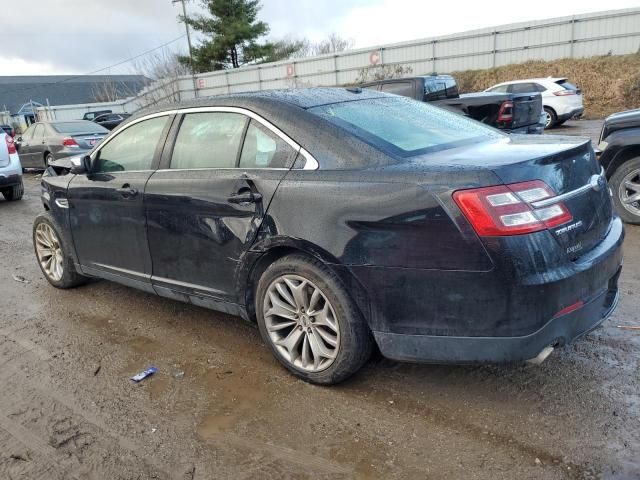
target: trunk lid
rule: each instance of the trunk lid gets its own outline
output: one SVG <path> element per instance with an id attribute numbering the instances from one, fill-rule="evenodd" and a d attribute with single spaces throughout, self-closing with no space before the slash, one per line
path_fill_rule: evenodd
<path id="1" fill-rule="evenodd" d="M 85 134 L 70 134 L 69 136 L 73 138 L 78 144 L 81 148 L 86 149 L 90 149 L 102 141 L 107 134 L 99 133 L 89 134 L 83 133 Z"/>
<path id="2" fill-rule="evenodd" d="M 493 169 L 494 173 L 506 184 L 521 182 L 531 180 L 541 180 L 554 190 L 557 195 L 570 195 L 562 202 L 572 215 L 572 220 L 549 230 L 569 258 L 574 259 L 593 248 L 606 236 L 612 216 L 612 205 L 608 187 L 600 165 L 597 161 L 589 140 L 585 139 L 560 139 L 562 150 L 528 159 L 515 160 L 513 164 L 500 166 Z M 511 142 L 515 148 L 530 147 L 534 154 L 536 143 L 527 138 L 514 137 Z M 540 147 L 550 140 L 543 137 L 544 142 L 538 143 Z M 559 142 L 556 137 L 552 141 Z"/>
<path id="3" fill-rule="evenodd" d="M 436 168 L 490 171 L 499 179 L 492 185 L 518 183 L 540 180 L 552 189 L 556 195 L 570 195 L 562 201 L 571 214 L 572 219 L 549 230 L 568 259 L 575 259 L 598 244 L 607 234 L 613 214 L 609 189 L 604 178 L 600 176 L 602 168 L 597 161 L 589 140 L 584 138 L 543 135 L 510 135 L 502 140 L 481 143 L 434 153 L 415 159 Z M 492 186 L 488 183 L 481 182 L 477 187 Z"/>

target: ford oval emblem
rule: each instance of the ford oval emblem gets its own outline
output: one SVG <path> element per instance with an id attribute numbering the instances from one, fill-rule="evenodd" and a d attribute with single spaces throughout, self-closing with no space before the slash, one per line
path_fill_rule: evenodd
<path id="1" fill-rule="evenodd" d="M 597 192 L 601 190 L 605 187 L 605 182 L 606 184 L 604 177 L 601 175 L 593 175 L 590 179 L 590 184 L 593 190 Z"/>

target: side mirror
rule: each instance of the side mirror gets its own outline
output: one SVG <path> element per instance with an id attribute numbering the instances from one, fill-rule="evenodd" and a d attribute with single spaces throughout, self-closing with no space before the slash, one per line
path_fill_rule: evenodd
<path id="1" fill-rule="evenodd" d="M 86 174 L 91 172 L 91 157 L 88 155 L 80 157 L 73 157 L 71 160 L 71 164 L 70 173 L 75 174 Z"/>

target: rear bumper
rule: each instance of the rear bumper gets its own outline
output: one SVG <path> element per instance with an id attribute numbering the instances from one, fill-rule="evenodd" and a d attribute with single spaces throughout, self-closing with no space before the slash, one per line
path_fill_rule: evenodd
<path id="1" fill-rule="evenodd" d="M 19 185 L 22 181 L 22 177 L 21 173 L 4 173 L 0 172 L 0 188 L 4 188 Z"/>
<path id="2" fill-rule="evenodd" d="M 528 335 L 513 337 L 451 337 L 427 335 L 409 335 L 378 332 L 374 332 L 375 339 L 383 355 L 391 359 L 405 361 L 439 363 L 474 363 L 489 362 L 493 363 L 522 361 L 536 357 L 546 346 L 562 346 L 570 343 L 594 329 L 610 316 L 617 305 L 619 296 L 617 285 L 618 272 L 611 282 L 611 287 L 578 310 L 555 318 L 537 331 Z"/>
<path id="3" fill-rule="evenodd" d="M 617 284 L 622 264 L 623 225 L 618 217 L 614 217 L 606 237 L 590 251 L 574 261 L 561 263 L 555 269 L 548 267 L 533 270 L 529 275 L 511 272 L 507 274 L 504 265 L 485 272 L 403 269 L 356 268 L 351 270 L 367 291 L 370 311 L 366 314 L 371 329 L 383 355 L 392 359 L 438 363 L 500 362 L 525 360 L 537 356 L 546 346 L 567 344 L 594 328 L 608 317 L 616 306 L 618 290 Z M 560 312 L 579 301 L 585 303 L 578 309 L 560 316 Z M 544 241 L 545 236 L 539 236 L 535 239 L 540 250 L 552 250 Z M 517 261 L 526 264 L 527 255 Z"/>
<path id="4" fill-rule="evenodd" d="M 561 114 L 558 115 L 558 121 L 565 121 L 573 118 L 577 118 L 581 117 L 584 111 L 584 107 L 578 107 L 580 108 L 575 108 L 565 113 Z"/>

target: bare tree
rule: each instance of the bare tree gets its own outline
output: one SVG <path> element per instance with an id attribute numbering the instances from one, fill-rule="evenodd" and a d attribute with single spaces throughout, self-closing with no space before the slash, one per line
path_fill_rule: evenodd
<path id="1" fill-rule="evenodd" d="M 172 103 L 180 101 L 180 90 L 179 81 L 180 77 L 189 75 L 189 68 L 178 60 L 179 56 L 176 52 L 168 49 L 162 50 L 145 56 L 134 63 L 133 69 L 136 74 L 142 75 L 149 80 L 145 89 L 140 93 L 139 98 L 141 106 L 149 106 L 167 103 Z"/>
<path id="2" fill-rule="evenodd" d="M 119 99 L 135 95 L 136 93 L 125 83 L 112 80 L 104 80 L 92 88 L 92 96 L 94 102 L 113 102 Z"/>
<path id="3" fill-rule="evenodd" d="M 395 65 L 379 65 L 371 66 L 360 69 L 357 77 L 355 83 L 364 83 L 368 82 L 402 77 L 413 73 L 413 67 L 399 64 Z"/>
<path id="4" fill-rule="evenodd" d="M 353 47 L 355 43 L 353 39 L 347 39 L 341 37 L 334 32 L 325 39 L 319 42 L 314 43 L 307 39 L 301 39 L 291 36 L 286 37 L 278 41 L 274 42 L 278 54 L 277 58 L 271 58 L 267 61 L 275 61 L 279 60 L 304 58 L 317 55 L 343 52 Z"/>
<path id="5" fill-rule="evenodd" d="M 331 33 L 327 38 L 313 45 L 313 55 L 318 55 L 343 52 L 352 48 L 356 42 L 352 39 L 343 38 L 335 33 Z"/>

